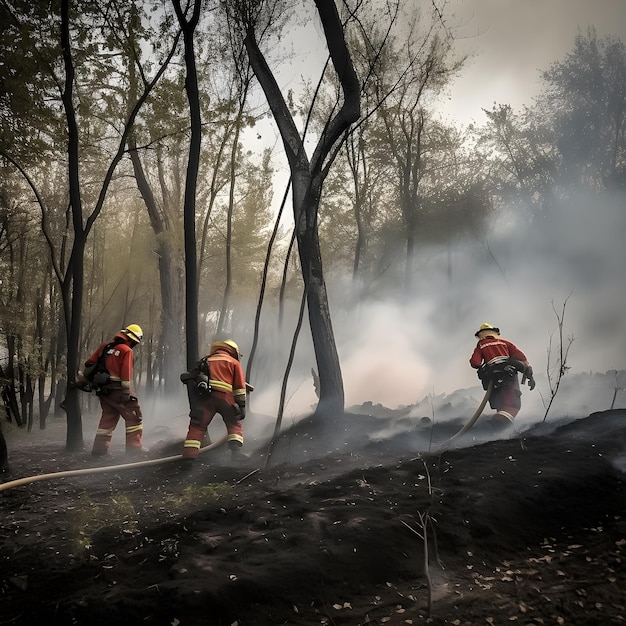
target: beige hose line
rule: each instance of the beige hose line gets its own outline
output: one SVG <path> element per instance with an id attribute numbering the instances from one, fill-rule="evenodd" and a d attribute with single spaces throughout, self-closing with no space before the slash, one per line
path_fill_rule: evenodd
<path id="1" fill-rule="evenodd" d="M 469 430 L 479 418 L 483 411 L 491 395 L 493 387 L 493 380 L 490 380 L 482 401 L 478 408 L 468 422 L 454 435 L 444 442 L 432 446 L 437 449 L 449 444 Z"/>
<path id="2" fill-rule="evenodd" d="M 87 475 L 164 464 L 182 458 L 181 455 L 167 457 L 111 466 L 78 469 L 31 476 L 0 484 L 0 491 L 27 484 L 34 482 L 74 476 Z M 493 385 L 493 381 L 489 381 L 488 387 L 481 403 L 472 417 L 458 432 L 446 441 L 432 446 L 437 449 L 449 444 L 454 440 L 462 435 L 470 429 L 481 415 L 491 394 Z M 216 448 L 223 444 L 228 440 L 226 435 L 223 438 L 200 449 L 198 453 L 203 453 Z"/>
<path id="3" fill-rule="evenodd" d="M 87 468 L 63 471 L 37 475 L 22 478 L 0 484 L 0 491 L 6 490 L 15 487 L 39 481 L 76 476 L 95 474 L 128 469 L 158 465 L 181 459 L 181 455 L 166 457 L 111 466 L 106 466 L 94 468 Z M 216 448 L 223 444 L 227 441 L 227 434 L 223 438 L 200 449 L 198 453 L 203 453 Z"/>

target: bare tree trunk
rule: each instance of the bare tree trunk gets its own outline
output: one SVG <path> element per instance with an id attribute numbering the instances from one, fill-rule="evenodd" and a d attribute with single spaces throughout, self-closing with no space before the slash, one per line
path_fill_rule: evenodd
<path id="1" fill-rule="evenodd" d="M 144 84 L 142 93 L 133 105 L 124 126 L 117 149 L 106 171 L 95 206 L 83 225 L 83 209 L 80 186 L 79 151 L 79 135 L 73 96 L 75 72 L 70 43 L 70 0 L 61 0 L 61 47 L 65 72 L 65 82 L 61 97 L 67 122 L 68 138 L 68 159 L 69 203 L 71 211 L 73 242 L 65 274 L 61 275 L 61 269 L 57 264 L 55 271 L 60 280 L 64 311 L 65 328 L 67 340 L 67 384 L 65 400 L 60 405 L 67 414 L 67 429 L 66 446 L 68 450 L 80 450 L 84 446 L 79 391 L 74 385 L 77 371 L 84 286 L 84 259 L 86 239 L 102 209 L 107 192 L 117 166 L 122 158 L 137 115 L 150 93 L 164 72 L 177 46 L 179 34 L 175 38 L 169 55 L 157 71 L 153 79 Z M 39 203 L 43 210 L 43 201 L 38 197 Z"/>
<path id="2" fill-rule="evenodd" d="M 151 187 L 146 177 L 137 149 L 135 140 L 129 141 L 130 155 L 137 186 L 145 204 L 156 239 L 161 301 L 161 334 L 159 338 L 159 343 L 162 351 L 168 355 L 163 364 L 164 387 L 166 391 L 172 391 L 179 386 L 179 374 L 182 370 L 183 364 L 176 359 L 177 349 L 182 340 L 182 336 L 179 319 L 180 306 L 178 285 L 179 281 L 177 262 L 177 252 L 173 245 L 167 225 L 167 221 L 160 211 Z"/>
<path id="3" fill-rule="evenodd" d="M 277 214 L 275 220 L 274 226 L 267 248 L 256 311 L 255 316 L 253 339 L 248 359 L 246 373 L 246 380 L 251 381 L 252 365 L 254 361 L 258 339 L 261 313 L 265 292 L 266 291 L 269 268 L 273 246 L 278 235 L 281 219 L 291 185 L 291 181 L 289 181 L 284 194 Z M 291 244 L 290 244 L 285 263 L 286 268 L 291 252 Z M 284 278 L 281 284 L 281 295 L 280 302 L 282 302 L 282 295 L 284 287 Z M 279 322 L 281 317 L 279 314 Z"/>
<path id="4" fill-rule="evenodd" d="M 52 398 L 50 393 L 46 399 L 45 392 L 47 374 L 49 367 L 49 358 L 44 358 L 43 350 L 44 340 L 44 329 L 43 313 L 44 303 L 39 291 L 37 295 L 36 316 L 36 339 L 38 344 L 37 355 L 38 374 L 37 382 L 39 417 L 39 430 L 45 430 L 47 417 Z"/>
<path id="5" fill-rule="evenodd" d="M 195 208 L 195 200 L 200 159 L 201 137 L 201 114 L 194 46 L 194 32 L 199 19 L 201 0 L 194 0 L 192 18 L 188 20 L 182 10 L 180 0 L 172 0 L 177 17 L 183 33 L 184 43 L 184 54 L 186 70 L 185 86 L 189 103 L 191 135 L 186 178 L 184 204 L 185 280 L 186 294 L 185 307 L 187 362 L 187 368 L 191 369 L 198 360 L 199 344 L 198 313 L 198 275 L 196 241 Z"/>
<path id="6" fill-rule="evenodd" d="M 37 382 L 39 416 L 39 430 L 46 430 L 47 419 L 53 397 L 50 392 L 46 397 L 46 382 L 47 378 L 44 370 L 40 375 Z M 45 371 L 48 369 L 48 361 L 46 361 Z"/>
<path id="7" fill-rule="evenodd" d="M 363 214 L 367 196 L 368 182 L 368 170 L 366 163 L 362 127 L 357 135 L 351 133 L 346 145 L 346 152 L 349 169 L 352 176 L 354 196 L 353 202 L 355 223 L 357 230 L 352 272 L 352 301 L 356 303 L 359 299 L 360 268 L 362 256 L 365 250 L 366 240 L 365 220 Z"/>
<path id="8" fill-rule="evenodd" d="M 4 378 L 7 381 L 4 386 L 3 393 L 5 397 L 5 404 L 7 408 L 9 419 L 13 419 L 18 427 L 21 428 L 24 426 L 24 422 L 17 399 L 16 381 L 14 364 L 15 360 L 15 338 L 12 334 L 7 337 L 7 351 L 8 355 L 6 373 L 5 375 L 0 364 L 0 378 Z"/>
<path id="9" fill-rule="evenodd" d="M 401 207 L 406 236 L 406 253 L 404 279 L 405 296 L 412 292 L 412 281 L 415 250 L 415 243 L 418 231 L 421 210 L 420 193 L 420 183 L 423 175 L 422 164 L 423 137 L 426 119 L 424 113 L 419 108 L 419 98 L 430 73 L 426 73 L 410 107 L 400 115 L 390 114 L 383 107 L 381 110 L 386 130 L 390 151 L 395 163 L 398 177 L 398 187 Z"/>
<path id="10" fill-rule="evenodd" d="M 2 426 L 0 422 L 0 472 L 8 471 L 9 467 L 8 454 L 8 449 L 4 435 L 2 431 Z"/>
<path id="11" fill-rule="evenodd" d="M 232 224 L 234 209 L 234 194 L 236 179 L 236 158 L 241 130 L 244 107 L 247 92 L 248 84 L 245 84 L 243 92 L 240 97 L 240 104 L 235 125 L 235 131 L 231 148 L 230 171 L 229 201 L 227 215 L 227 226 L 225 251 L 226 257 L 226 279 L 223 299 L 217 329 L 218 334 L 226 332 L 226 326 L 232 288 L 232 261 L 231 257 L 232 237 Z"/>
<path id="12" fill-rule="evenodd" d="M 18 369 L 20 396 L 20 405 L 22 418 L 27 427 L 28 432 L 32 432 L 33 422 L 33 406 L 34 392 L 31 374 L 30 373 L 30 359 L 24 362 L 20 362 Z"/>
<path id="13" fill-rule="evenodd" d="M 7 419 L 10 421 L 13 419 L 18 427 L 24 427 L 19 413 L 19 407 L 16 395 L 14 382 L 9 376 L 7 371 L 6 375 L 0 363 L 0 378 L 8 381 L 0 386 L 0 390 L 2 395 L 2 399 L 6 412 Z"/>
<path id="14" fill-rule="evenodd" d="M 315 413 L 336 417 L 344 411 L 344 393 L 340 365 L 333 332 L 322 263 L 317 225 L 317 216 L 320 197 L 314 198 L 310 192 L 312 182 L 308 175 L 302 176 L 295 174 L 293 180 L 294 206 L 301 206 L 304 217 L 296 226 L 298 249 L 307 300 L 309 321 L 320 381 L 320 399 Z M 306 226 L 302 226 L 302 222 L 307 222 Z"/>
<path id="15" fill-rule="evenodd" d="M 73 89 L 75 73 L 70 45 L 70 0 L 61 0 L 61 46 L 65 70 L 65 82 L 62 98 L 68 129 L 68 142 L 67 146 L 69 193 L 74 239 L 67 270 L 63 280 L 62 291 L 65 315 L 65 325 L 67 340 L 67 381 L 66 396 L 62 406 L 67 415 L 66 448 L 72 451 L 81 450 L 84 444 L 78 391 L 74 385 L 77 370 L 84 283 L 84 253 L 86 236 L 84 231 L 79 172 L 79 135 L 73 99 Z"/>
<path id="16" fill-rule="evenodd" d="M 330 55 L 344 93 L 344 102 L 334 117 L 329 120 L 315 149 L 310 163 L 292 116 L 275 79 L 257 43 L 253 24 L 244 21 L 246 29 L 245 43 L 252 68 L 263 89 L 282 137 L 292 176 L 294 217 L 311 330 L 320 380 L 320 400 L 315 414 L 336 417 L 344 411 L 344 394 L 342 376 L 333 333 L 319 245 L 317 221 L 321 189 L 330 164 L 325 161 L 342 135 L 360 116 L 359 84 L 344 37 L 343 27 L 335 3 L 327 0 L 316 0 L 316 5 L 323 27 Z"/>

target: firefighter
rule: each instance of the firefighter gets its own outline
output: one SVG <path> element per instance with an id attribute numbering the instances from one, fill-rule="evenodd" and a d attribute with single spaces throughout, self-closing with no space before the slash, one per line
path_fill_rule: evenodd
<path id="1" fill-rule="evenodd" d="M 227 442 L 233 458 L 237 457 L 243 445 L 243 431 L 242 422 L 246 414 L 246 388 L 245 375 L 241 364 L 238 346 L 233 340 L 216 341 L 211 345 L 209 355 L 202 360 L 208 365 L 208 388 L 197 394 L 194 389 L 206 385 L 202 375 L 199 379 L 195 371 L 181 375 L 181 380 L 189 386 L 190 412 L 190 422 L 182 453 L 183 460 L 189 468 L 189 462 L 197 458 L 203 437 L 206 435 L 208 427 L 217 412 L 221 415 L 227 430 Z M 199 369 L 204 369 L 200 364 Z"/>
<path id="2" fill-rule="evenodd" d="M 115 428 L 121 416 L 125 422 L 126 454 L 138 457 L 142 451 L 143 422 L 141 409 L 137 397 L 132 391 L 132 384 L 134 363 L 133 348 L 143 340 L 142 328 L 136 324 L 130 324 L 118 332 L 111 341 L 101 344 L 85 363 L 85 371 L 95 365 L 103 354 L 106 371 L 103 378 L 94 377 L 94 386 L 102 408 L 102 413 L 93 445 L 92 454 L 98 456 L 107 454 Z"/>
<path id="3" fill-rule="evenodd" d="M 511 424 L 521 408 L 521 392 L 517 374 L 520 370 L 523 374 L 522 383 L 527 381 L 530 389 L 534 389 L 535 385 L 532 369 L 525 354 L 512 342 L 500 336 L 500 329 L 488 323 L 482 323 L 475 335 L 479 339 L 470 359 L 470 365 L 476 369 L 485 389 L 490 380 L 494 382 L 490 399 L 490 406 L 497 411 L 492 418 L 495 425 L 506 426 Z"/>

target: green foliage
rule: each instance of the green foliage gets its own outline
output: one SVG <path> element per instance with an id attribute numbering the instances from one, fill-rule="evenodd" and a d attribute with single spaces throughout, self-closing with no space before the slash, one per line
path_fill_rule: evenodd
<path id="1" fill-rule="evenodd" d="M 181 510 L 191 505 L 198 506 L 204 506 L 216 501 L 222 496 L 227 495 L 230 491 L 230 486 L 225 483 L 212 483 L 204 485 L 194 484 L 187 485 L 183 490 L 179 498 L 170 497 L 169 502 L 175 510 Z"/>
<path id="2" fill-rule="evenodd" d="M 136 534 L 139 526 L 135 506 L 128 495 L 120 493 L 95 501 L 87 492 L 83 492 L 77 501 L 71 509 L 72 525 L 70 529 L 73 535 L 69 538 L 75 558 L 84 559 L 92 553 L 94 535 L 105 528 L 113 528 L 117 532 Z"/>
<path id="3" fill-rule="evenodd" d="M 69 540 L 75 557 L 81 559 L 92 557 L 94 538 L 99 532 L 106 531 L 120 535 L 130 535 L 140 537 L 143 531 L 142 524 L 145 520 L 140 520 L 137 511 L 145 507 L 146 492 L 122 493 L 118 491 L 107 496 L 100 496 L 96 499 L 87 492 L 82 492 L 71 508 L 71 524 Z M 192 484 L 185 486 L 180 494 L 169 493 L 161 496 L 161 509 L 168 512 L 171 517 L 194 508 L 210 505 L 230 491 L 230 486 L 224 483 L 211 483 L 204 485 Z"/>
<path id="4" fill-rule="evenodd" d="M 556 200 L 567 199 L 574 190 L 586 189 L 593 192 L 626 188 L 626 49 L 623 43 L 610 37 L 598 39 L 594 29 L 576 36 L 573 48 L 562 60 L 555 62 L 543 74 L 545 89 L 537 98 L 537 104 L 518 114 L 507 104 L 495 105 L 487 114 L 488 122 L 484 127 L 476 129 L 477 145 L 484 156 L 485 171 L 489 172 L 490 184 L 502 201 L 513 202 L 527 209 L 531 218 L 540 217 L 550 210 Z"/>
<path id="5" fill-rule="evenodd" d="M 490 208 L 489 197 L 474 161 L 464 153 L 460 133 L 437 120 L 430 103 L 462 66 L 464 60 L 455 58 L 446 39 L 439 38 L 430 20 L 411 4 L 399 2 L 398 11 L 409 11 L 407 20 L 397 18 L 402 29 L 388 28 L 380 15 L 366 14 L 349 27 L 348 33 L 360 76 L 364 77 L 362 91 L 362 118 L 347 140 L 346 149 L 340 153 L 326 182 L 320 216 L 324 255 L 331 270 L 346 272 L 351 266 L 352 276 L 364 288 L 385 282 L 389 284 L 403 279 L 399 274 L 390 275 L 390 269 L 403 263 L 410 264 L 414 246 L 426 243 L 450 243 L 462 234 L 479 229 Z M 334 104 L 330 93 L 326 98 L 326 107 Z M 437 24 L 437 15 L 430 17 Z"/>
<path id="6" fill-rule="evenodd" d="M 49 103 L 59 98 L 58 85 L 54 79 L 59 57 L 59 46 L 54 34 L 57 28 L 55 2 L 30 2 L 26 0 L 18 0 L 10 4 L 0 3 L 0 22 L 3 26 L 0 35 L 0 113 L 0 153 L 10 153 L 24 164 L 35 163 L 45 154 L 50 153 L 54 139 L 62 133 L 58 112 Z"/>
<path id="7" fill-rule="evenodd" d="M 483 162 L 482 168 L 488 173 L 490 187 L 505 201 L 515 203 L 526 208 L 531 216 L 538 216 L 548 210 L 553 198 L 559 162 L 559 156 L 552 140 L 553 135 L 547 128 L 540 126 L 535 115 L 529 111 L 523 114 L 516 114 L 509 105 L 494 105 L 491 111 L 485 111 L 488 121 L 484 127 L 476 130 L 477 146 Z"/>
<path id="8" fill-rule="evenodd" d="M 564 183 L 582 183 L 592 189 L 600 189 L 615 187 L 626 189 L 626 45 L 613 37 L 598 39 L 595 30 L 590 28 L 587 32 L 578 34 L 571 52 L 561 61 L 555 63 L 542 75 L 547 86 L 540 103 L 547 118 L 546 122 L 553 126 L 556 144 L 562 157 L 561 176 Z"/>

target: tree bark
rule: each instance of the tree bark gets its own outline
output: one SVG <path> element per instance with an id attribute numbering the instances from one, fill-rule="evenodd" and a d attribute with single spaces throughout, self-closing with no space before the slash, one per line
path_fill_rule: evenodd
<path id="1" fill-rule="evenodd" d="M 74 240 L 70 257 L 62 288 L 65 316 L 65 325 L 67 337 L 67 383 L 66 397 L 62 405 L 67 417 L 66 448 L 71 451 L 81 450 L 84 446 L 81 414 L 77 388 L 73 385 L 77 370 L 84 283 L 84 253 L 86 236 L 84 228 L 79 173 L 79 135 L 73 99 L 73 89 L 75 73 L 70 46 L 69 0 L 61 0 L 61 46 L 65 70 L 65 80 L 64 89 L 61 96 L 67 122 L 68 138 L 67 146 L 69 201 L 71 209 Z"/>
<path id="2" fill-rule="evenodd" d="M 201 136 L 201 120 L 200 103 L 194 47 L 194 34 L 199 18 L 201 2 L 197 0 L 193 3 L 192 17 L 188 21 L 182 10 L 180 0 L 173 0 L 174 8 L 183 33 L 184 45 L 184 55 L 186 70 L 185 86 L 189 104 L 191 134 L 185 186 L 184 209 L 185 284 L 186 290 L 185 308 L 187 361 L 187 368 L 191 370 L 198 360 L 199 346 L 198 307 L 198 275 L 196 241 L 195 206 L 195 199 L 200 160 Z"/>
<path id="3" fill-rule="evenodd" d="M 66 446 L 68 450 L 80 450 L 84 446 L 79 396 L 79 392 L 74 384 L 77 373 L 84 286 L 84 259 L 86 239 L 101 211 L 114 173 L 124 154 L 128 139 L 138 113 L 169 63 L 177 46 L 179 35 L 175 37 L 169 55 L 157 71 L 153 79 L 144 85 L 143 92 L 133 104 L 123 129 L 117 149 L 106 171 L 96 204 L 84 223 L 83 209 L 80 186 L 79 153 L 79 133 L 73 99 L 75 72 L 70 43 L 69 0 L 61 0 L 61 47 L 65 72 L 65 80 L 61 96 L 68 128 L 67 150 L 68 154 L 69 203 L 71 210 L 73 241 L 70 256 L 65 274 L 62 278 L 62 293 L 67 344 L 67 383 L 66 396 L 61 406 L 67 415 L 67 429 Z M 57 275 L 61 278 L 60 268 L 56 268 Z"/>
<path id="4" fill-rule="evenodd" d="M 217 327 L 218 336 L 226 331 L 227 321 L 231 318 L 228 314 L 232 289 L 232 224 L 234 211 L 235 199 L 234 195 L 236 180 L 236 160 L 239 143 L 239 139 L 241 131 L 245 100 L 248 84 L 246 84 L 243 92 L 240 97 L 240 103 L 234 127 L 234 131 L 233 142 L 231 147 L 230 166 L 229 202 L 227 212 L 227 223 L 225 253 L 226 275 L 224 294 Z"/>
<path id="5" fill-rule="evenodd" d="M 2 427 L 0 423 L 0 472 L 8 471 L 9 467 L 8 454 L 8 449 L 4 435 L 2 431 Z"/>
<path id="6" fill-rule="evenodd" d="M 245 43 L 252 68 L 263 89 L 282 137 L 292 176 L 293 206 L 299 252 L 306 295 L 310 326 L 320 380 L 320 399 L 316 411 L 316 416 L 337 417 L 344 410 L 344 392 L 341 370 L 333 332 L 319 244 L 317 221 L 321 190 L 330 163 L 325 160 L 342 135 L 360 116 L 359 84 L 344 37 L 343 27 L 335 3 L 327 0 L 316 0 L 316 5 L 323 27 L 330 55 L 344 94 L 344 102 L 335 115 L 327 123 L 310 161 L 307 156 L 302 140 L 274 76 L 258 46 L 253 25 L 249 24 L 246 32 Z"/>
<path id="7" fill-rule="evenodd" d="M 150 185 L 145 174 L 135 143 L 132 139 L 129 143 L 130 155 L 137 186 L 145 204 L 156 239 L 161 301 L 161 334 L 159 338 L 159 345 L 168 356 L 163 363 L 163 370 L 164 386 L 166 391 L 174 391 L 180 384 L 179 375 L 183 365 L 175 358 L 177 349 L 182 340 L 182 335 L 179 322 L 181 309 L 181 302 L 178 288 L 179 280 L 177 264 L 177 251 L 172 244 L 166 218 L 162 215 Z"/>

